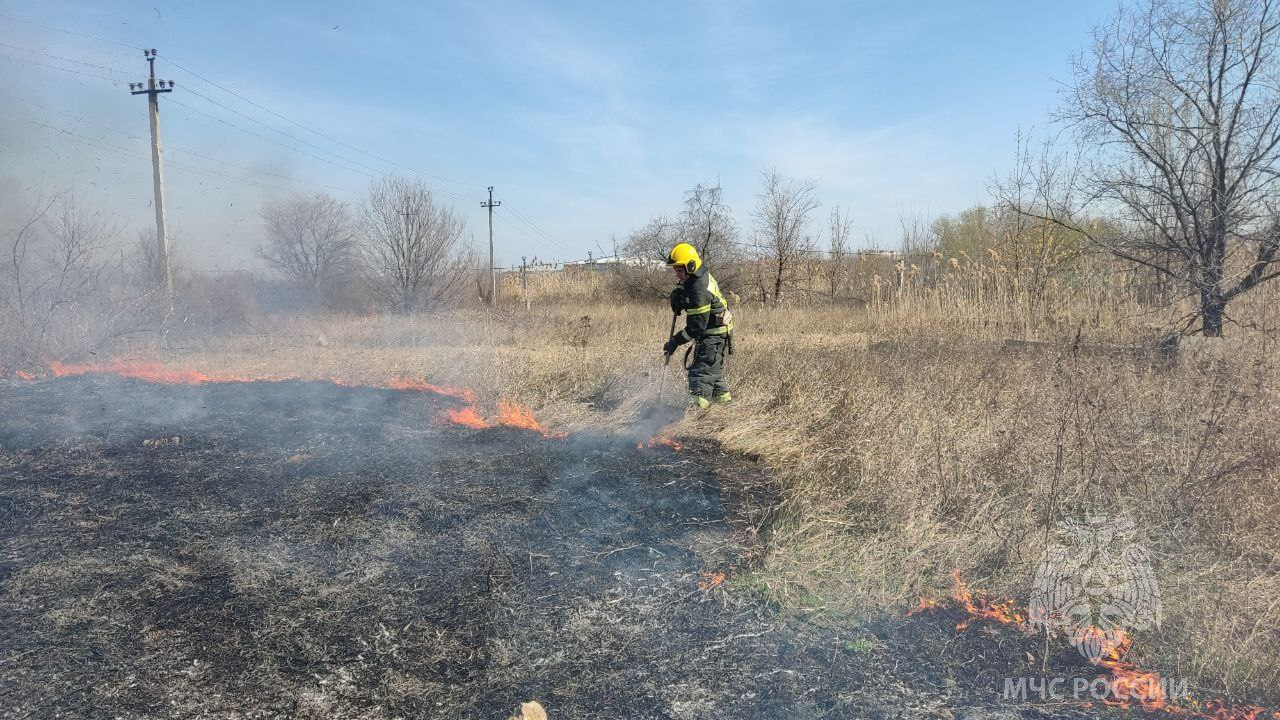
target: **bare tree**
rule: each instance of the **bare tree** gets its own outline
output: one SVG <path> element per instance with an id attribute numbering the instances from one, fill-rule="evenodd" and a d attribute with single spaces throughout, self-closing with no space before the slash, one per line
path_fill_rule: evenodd
<path id="1" fill-rule="evenodd" d="M 1086 237 L 1076 230 L 1039 217 L 1045 208 L 1061 205 L 1062 198 L 1071 196 L 1070 185 L 1076 180 L 1071 174 L 1079 161 L 1055 153 L 1051 145 L 1046 143 L 1036 152 L 1032 151 L 1030 139 L 1019 131 L 1013 167 L 1003 176 L 992 180 L 988 188 L 997 201 L 984 220 L 986 231 L 1010 271 L 1009 280 L 1028 283 L 1027 288 L 1036 298 L 1043 298 L 1050 279 L 1065 270 L 1078 267 L 1091 248 Z M 941 250 L 951 256 L 957 253 L 944 240 Z M 965 247 L 971 252 L 976 248 Z"/>
<path id="2" fill-rule="evenodd" d="M 628 236 L 621 249 L 621 253 L 632 258 L 660 261 L 666 257 L 673 245 L 681 241 L 682 224 L 664 215 L 652 218 L 643 226 L 635 230 Z M 664 266 L 626 265 L 618 264 L 617 269 L 624 286 L 631 292 L 642 297 L 667 297 L 675 280 Z"/>
<path id="3" fill-rule="evenodd" d="M 830 298 L 834 301 L 847 285 L 851 262 L 850 247 L 850 238 L 852 231 L 853 219 L 847 211 L 842 212 L 840 205 L 832 207 L 828 223 L 829 241 L 828 276 Z"/>
<path id="4" fill-rule="evenodd" d="M 699 183 L 685 194 L 684 209 L 680 218 L 684 241 L 694 245 L 705 262 L 728 261 L 733 254 L 733 245 L 737 237 L 737 229 L 732 216 L 732 210 L 722 202 L 722 189 L 717 183 L 715 187 Z"/>
<path id="5" fill-rule="evenodd" d="M 444 301 L 465 285 L 471 264 L 471 253 L 462 241 L 465 223 L 459 216 L 436 201 L 428 187 L 421 182 L 391 176 L 372 184 L 362 211 L 364 253 L 372 279 L 388 304 L 399 312 L 409 314 L 422 307 Z"/>
<path id="6" fill-rule="evenodd" d="M 10 231 L 6 244 L 4 300 L 7 308 L 14 317 L 19 328 L 25 328 L 30 321 L 32 285 L 38 285 L 38 280 L 32 277 L 33 243 L 38 242 L 38 235 L 45 218 L 64 195 L 56 194 L 49 198 L 39 198 L 21 223 Z"/>
<path id="7" fill-rule="evenodd" d="M 141 273 L 143 284 L 151 283 L 158 286 L 164 282 L 163 269 L 159 245 L 156 240 L 156 230 L 152 227 L 137 230 L 135 241 L 130 249 L 133 261 L 136 265 L 136 270 Z"/>
<path id="8" fill-rule="evenodd" d="M 6 244 L 6 266 L 1 289 L 7 317 L 0 317 L 4 333 L 11 342 L 10 362 L 36 360 L 46 349 L 46 342 L 55 326 L 71 326 L 73 319 L 109 301 L 101 280 L 105 265 L 100 256 L 105 244 L 117 231 L 98 214 L 83 210 L 71 193 L 61 192 L 46 200 L 40 200 L 22 223 L 13 230 Z"/>
<path id="9" fill-rule="evenodd" d="M 813 247 L 813 238 L 806 233 L 811 213 L 821 205 L 815 196 L 816 184 L 811 181 L 788 180 L 781 177 L 776 168 L 763 171 L 761 175 L 761 191 L 758 197 L 758 204 L 753 214 L 755 241 L 760 250 L 768 253 L 773 263 L 773 303 L 781 301 L 783 285 L 794 267 Z"/>
<path id="10" fill-rule="evenodd" d="M 43 336 L 53 315 L 63 306 L 84 303 L 95 293 L 102 268 L 97 257 L 106 241 L 117 233 L 117 229 L 106 222 L 96 213 L 91 213 L 79 207 L 73 195 L 65 195 L 52 214 L 43 220 L 49 241 L 42 255 L 47 271 L 42 290 L 44 319 L 41 331 Z"/>
<path id="11" fill-rule="evenodd" d="M 279 273 L 304 288 L 313 302 L 318 302 L 347 268 L 356 247 L 358 228 L 349 205 L 326 194 L 317 194 L 311 197 L 273 201 L 265 205 L 261 213 L 267 238 L 257 249 L 257 254 Z"/>
<path id="12" fill-rule="evenodd" d="M 1081 171 L 1081 204 L 1057 203 L 1043 210 L 1045 216 L 1082 232 L 1114 254 L 1169 277 L 1199 301 L 1197 314 L 1204 335 L 1220 336 L 1230 301 L 1278 275 L 1277 177 L 1280 170 L 1280 16 L 1277 0 L 1148 0 L 1135 9 L 1123 9 L 1107 24 L 1097 29 L 1092 52 L 1076 60 L 1073 81 L 1059 115 L 1079 129 L 1083 143 L 1098 149 Z M 1113 218 L 1099 228 L 1087 218 Z"/>

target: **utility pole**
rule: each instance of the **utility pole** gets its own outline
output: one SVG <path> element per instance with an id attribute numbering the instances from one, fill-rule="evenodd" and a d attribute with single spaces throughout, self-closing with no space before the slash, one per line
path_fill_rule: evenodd
<path id="1" fill-rule="evenodd" d="M 493 186 L 488 186 L 488 202 L 482 202 L 481 206 L 488 209 L 489 238 L 489 255 L 491 290 L 488 301 L 491 306 L 496 305 L 496 272 L 494 260 L 493 229 L 493 208 L 500 205 L 502 203 L 493 201 Z"/>
<path id="2" fill-rule="evenodd" d="M 407 315 L 411 313 L 416 298 L 412 297 L 410 283 L 411 279 L 407 274 L 409 264 L 405 263 L 401 272 L 397 273 L 400 286 L 401 302 L 401 312 Z M 396 213 L 404 219 L 404 242 L 403 247 L 407 249 L 414 245 L 415 236 L 413 225 L 416 219 L 417 212 L 411 209 L 407 200 L 403 210 Z"/>
<path id="3" fill-rule="evenodd" d="M 149 77 L 146 83 L 130 83 L 131 94 L 136 95 L 145 94 L 149 99 L 149 113 L 153 174 L 154 201 L 160 270 L 166 291 L 171 303 L 174 297 L 169 242 L 166 230 L 166 218 L 164 200 L 164 187 L 161 144 L 159 130 L 159 117 L 158 94 L 172 92 L 174 81 L 156 80 L 154 64 L 157 54 L 156 49 L 146 49 L 143 53 L 149 64 Z"/>
<path id="4" fill-rule="evenodd" d="M 526 312 L 530 311 L 530 302 L 528 294 L 527 279 L 527 260 L 525 256 L 522 256 L 521 269 L 521 288 L 525 306 Z"/>

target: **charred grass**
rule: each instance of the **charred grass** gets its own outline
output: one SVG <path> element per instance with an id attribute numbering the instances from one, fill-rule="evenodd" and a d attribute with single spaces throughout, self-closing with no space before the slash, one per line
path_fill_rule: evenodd
<path id="1" fill-rule="evenodd" d="M 736 404 L 682 420 L 673 427 L 682 440 L 701 439 L 758 462 L 778 500 L 768 534 L 745 551 L 754 561 L 732 577 L 736 591 L 828 628 L 847 628 L 908 609 L 919 595 L 944 595 L 956 568 L 976 587 L 1024 601 L 1052 525 L 1089 512 L 1133 517 L 1151 554 L 1166 613 L 1162 627 L 1138 633 L 1134 651 L 1143 665 L 1190 681 L 1199 693 L 1275 701 L 1280 683 L 1280 555 L 1280 491 L 1274 418 L 1280 417 L 1275 355 L 1248 343 L 1224 360 L 1169 362 L 1144 329 L 1098 313 L 1072 327 L 1031 326 L 1015 315 L 980 314 L 958 321 L 934 310 L 863 312 L 821 307 L 741 309 L 737 353 L 729 363 Z M 290 373 L 374 382 L 399 373 L 474 388 L 484 408 L 507 396 L 533 407 L 543 424 L 561 431 L 642 435 L 658 426 L 643 417 L 661 378 L 657 347 L 669 319 L 653 308 L 597 304 L 420 316 L 413 319 L 283 320 L 256 335 L 140 345 L 121 353 L 196 368 L 256 374 Z M 682 382 L 678 375 L 666 381 L 673 400 Z"/>
<path id="2" fill-rule="evenodd" d="M 596 434 L 554 439 L 504 427 L 479 431 L 433 424 L 447 398 L 299 381 L 181 386 L 103 377 L 78 377 L 7 386 L 0 395 L 0 448 L 0 716 L 20 718 L 293 717 L 301 718 L 502 717 L 521 700 L 538 699 L 557 717 L 730 718 L 1095 716 L 1097 710 L 1006 703 L 998 697 L 1001 676 L 1026 673 L 1029 639 L 989 629 L 955 635 L 953 617 L 892 618 L 835 629 L 801 621 L 740 580 L 758 573 L 777 498 L 763 466 L 723 452 L 713 440 L 696 440 L 677 455 L 668 448 L 636 449 L 633 439 Z"/>
<path id="3" fill-rule="evenodd" d="M 741 309 L 737 353 L 729 363 L 736 404 L 679 422 L 674 429 L 685 438 L 711 438 L 768 466 L 777 485 L 781 508 L 761 566 L 749 582 L 761 595 L 817 620 L 836 623 L 909 607 L 920 594 L 944 594 L 952 570 L 959 569 L 973 585 L 1024 600 L 1051 527 L 1063 519 L 1088 513 L 1130 515 L 1151 552 L 1166 616 L 1160 629 L 1139 634 L 1137 648 L 1145 663 L 1209 692 L 1277 699 L 1280 649 L 1280 481 L 1274 419 L 1280 415 L 1275 354 L 1265 337 L 1239 343 L 1225 356 L 1175 362 L 1158 351 L 1153 333 L 1117 315 L 1098 312 L 1068 328 L 1029 324 L 1015 312 L 959 318 L 926 307 L 909 314 L 899 305 L 879 313 L 817 307 Z M 534 407 L 545 424 L 568 431 L 634 428 L 659 382 L 658 344 L 668 319 L 652 308 L 601 304 L 399 320 L 292 321 L 265 335 L 159 351 L 180 364 L 251 372 L 291 368 L 323 375 L 415 374 L 476 388 L 484 404 L 506 394 Z M 681 384 L 678 371 L 666 386 L 674 399 Z"/>

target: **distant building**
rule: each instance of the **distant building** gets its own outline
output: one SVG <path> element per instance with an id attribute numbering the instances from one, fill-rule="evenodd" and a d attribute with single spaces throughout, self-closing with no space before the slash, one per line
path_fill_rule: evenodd
<path id="1" fill-rule="evenodd" d="M 620 256 L 608 256 L 597 258 L 588 253 L 588 259 L 584 260 L 568 261 L 562 264 L 563 269 L 567 271 L 583 271 L 606 272 L 625 267 L 660 269 L 665 267 L 665 263 L 659 259 Z"/>

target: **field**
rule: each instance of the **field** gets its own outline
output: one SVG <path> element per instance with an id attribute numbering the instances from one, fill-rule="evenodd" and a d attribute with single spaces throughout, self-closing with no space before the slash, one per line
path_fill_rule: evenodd
<path id="1" fill-rule="evenodd" d="M 875 649 L 872 667 L 902 662 L 907 685 L 941 674 L 952 677 L 976 657 L 984 657 L 979 684 L 938 701 L 955 707 L 997 703 L 1001 674 L 1078 672 L 1080 659 L 1060 637 L 1042 648 L 1034 634 L 951 634 L 950 620 L 917 615 L 906 630 L 900 621 L 925 598 L 951 595 L 954 573 L 980 592 L 1025 606 L 1033 577 L 1060 520 L 1086 514 L 1130 517 L 1148 551 L 1164 608 L 1160 626 L 1135 630 L 1127 663 L 1187 682 L 1196 698 L 1275 704 L 1280 680 L 1280 520 L 1275 418 L 1280 416 L 1276 356 L 1262 336 L 1224 346 L 1161 349 L 1148 326 L 1131 320 L 1131 307 L 1095 308 L 1090 322 L 1028 324 L 1017 302 L 990 312 L 963 303 L 945 312 L 923 300 L 856 309 L 830 304 L 740 308 L 737 352 L 729 361 L 735 404 L 685 416 L 654 413 L 663 370 L 658 349 L 670 317 L 659 304 L 608 303 L 591 281 L 574 297 L 539 296 L 528 313 L 515 303 L 493 310 L 469 308 L 412 317 L 278 318 L 262 320 L 251 333 L 142 340 L 116 350 L 111 357 L 240 378 L 340 379 L 344 384 L 384 386 L 395 377 L 410 377 L 473 391 L 476 414 L 492 419 L 510 402 L 529 408 L 545 431 L 614 444 L 547 451 L 502 435 L 428 442 L 466 457 L 482 477 L 501 478 L 513 461 L 526 472 L 578 462 L 587 476 L 617 462 L 654 482 L 710 472 L 722 488 L 749 488 L 753 502 L 722 510 L 727 555 L 670 568 L 663 579 L 697 595 L 697 572 L 723 572 L 724 606 L 770 608 L 810 650 L 830 643 Z M 314 444 L 313 431 L 346 448 L 361 426 L 289 426 L 300 414 L 285 412 L 268 458 L 245 457 L 244 468 L 276 466 Z M 674 465 L 611 458 L 662 431 L 687 446 Z M 809 712 L 868 706 L 868 697 L 893 697 L 863 674 Z M 369 463 L 412 463 L 416 436 L 391 438 L 369 431 Z M 406 490 L 400 482 L 343 491 L 361 502 L 356 518 L 397 503 Z M 519 682 L 498 683 L 483 672 L 475 680 L 496 698 L 490 705 L 451 705 L 454 711 L 496 711 L 518 701 Z M 369 711 L 372 695 L 356 693 L 292 711 Z M 598 697 L 525 683 L 579 711 L 605 709 Z M 639 492 L 623 502 L 629 516 L 610 550 L 638 543 L 621 541 L 645 511 Z M 725 698 L 748 689 L 716 685 L 696 708 L 741 708 Z M 573 507 L 590 483 L 529 501 Z M 795 709 L 798 689 L 761 682 L 781 708 Z M 537 563 L 541 551 L 508 543 L 493 555 Z M 665 380 L 665 403 L 679 403 L 683 381 L 679 371 Z M 373 539 L 382 559 L 398 541 L 380 528 Z M 736 621 L 713 616 L 698 637 L 711 637 Z M 330 559 L 329 573 L 358 572 L 351 559 Z M 653 643 L 685 635 L 650 623 Z M 317 509 L 305 505 L 299 532 L 312 532 Z M 391 708 L 419 708 L 401 687 Z M 674 676 L 689 659 L 668 647 Z M 234 419 L 221 418 L 211 429 L 233 434 Z M 60 473 L 74 473 L 75 459 L 59 455 Z M 749 655 L 776 647 L 765 643 L 744 646 Z M 943 655 L 920 657 L 920 649 L 937 646 Z M 29 462 L 10 460 L 10 467 L 32 472 Z"/>

